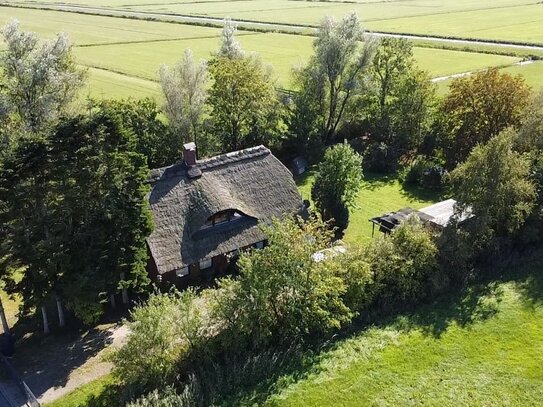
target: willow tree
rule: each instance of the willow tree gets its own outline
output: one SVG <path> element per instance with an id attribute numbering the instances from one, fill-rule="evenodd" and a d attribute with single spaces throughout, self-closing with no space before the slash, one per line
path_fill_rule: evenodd
<path id="1" fill-rule="evenodd" d="M 175 136 L 180 138 L 182 142 L 192 141 L 197 142 L 201 131 L 202 122 L 206 109 L 206 102 L 208 95 L 208 75 L 207 64 L 205 61 L 195 62 L 191 49 L 186 49 L 182 57 L 174 66 L 170 67 L 162 65 L 159 72 L 161 85 L 164 97 L 164 111 L 169 120 L 171 126 Z"/>
<path id="2" fill-rule="evenodd" d="M 296 113 L 304 116 L 297 122 L 318 121 L 318 130 L 324 142 L 329 143 L 333 141 L 339 127 L 346 119 L 346 114 L 350 109 L 356 97 L 364 92 L 368 69 L 371 64 L 375 48 L 375 41 L 370 37 L 365 35 L 357 14 L 353 12 L 347 15 L 339 22 L 327 15 L 319 28 L 317 36 L 313 46 L 314 52 L 307 66 L 295 74 L 299 88 L 299 94 L 295 97 Z M 308 104 L 312 106 L 312 111 L 307 111 Z"/>
<path id="3" fill-rule="evenodd" d="M 22 31 L 17 20 L 11 20 L 1 29 L 6 49 L 0 56 L 0 102 L 3 121 L 9 120 L 23 126 L 25 130 L 36 132 L 53 123 L 61 115 L 69 110 L 84 82 L 85 74 L 77 65 L 73 57 L 71 43 L 65 34 L 59 34 L 53 39 L 46 41 L 41 41 L 35 33 Z"/>

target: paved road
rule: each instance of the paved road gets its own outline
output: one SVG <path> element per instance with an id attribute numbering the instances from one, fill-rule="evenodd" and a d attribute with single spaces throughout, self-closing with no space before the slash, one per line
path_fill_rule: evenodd
<path id="1" fill-rule="evenodd" d="M 0 2 L 0 5 L 9 6 L 17 5 L 29 8 L 41 8 L 45 9 L 90 14 L 98 14 L 108 16 L 120 17 L 124 16 L 139 19 L 147 19 L 151 18 L 169 21 L 194 23 L 203 24 L 222 24 L 223 19 L 219 18 L 204 16 L 197 16 L 169 13 L 163 13 L 147 11 L 142 12 L 120 9 L 100 7 L 39 3 L 25 4 Z M 379 32 L 373 32 L 372 34 L 378 37 L 384 37 L 405 38 L 415 40 L 471 45 L 483 45 L 503 47 L 512 47 L 520 49 L 543 51 L 543 45 L 522 45 L 506 42 L 496 42 L 461 39 L 442 38 L 429 36 L 412 35 L 404 34 L 395 34 Z M 269 28 L 270 30 L 277 29 L 302 32 L 315 31 L 316 27 L 308 25 L 293 25 L 231 19 L 232 21 L 245 28 Z"/>

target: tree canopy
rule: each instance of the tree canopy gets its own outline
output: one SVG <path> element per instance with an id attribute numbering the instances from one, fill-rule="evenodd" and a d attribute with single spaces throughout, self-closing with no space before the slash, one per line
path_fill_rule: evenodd
<path id="1" fill-rule="evenodd" d="M 521 76 L 513 76 L 507 73 L 501 73 L 496 69 L 491 69 L 462 78 L 455 79 L 451 84 L 449 92 L 443 101 L 440 108 L 442 127 L 443 147 L 448 166 L 452 168 L 466 159 L 472 150 L 477 144 L 486 142 L 509 126 L 519 126 L 523 110 L 529 102 L 530 89 Z"/>
<path id="2" fill-rule="evenodd" d="M 41 42 L 35 33 L 22 31 L 19 26 L 19 21 L 12 20 L 2 28 L 2 33 L 6 47 L 0 58 L 0 115 L 5 125 L 11 122 L 11 128 L 21 126 L 25 130 L 36 132 L 51 124 L 70 108 L 71 104 L 84 82 L 85 73 L 76 65 L 72 53 L 72 47 L 66 35 L 60 33 L 52 40 Z"/>
<path id="3" fill-rule="evenodd" d="M 329 148 L 325 153 L 324 159 L 319 165 L 315 176 L 315 180 L 311 190 L 311 196 L 315 203 L 317 209 L 325 221 L 334 219 L 333 223 L 338 229 L 339 234 L 347 227 L 348 221 L 348 209 L 353 206 L 356 196 L 361 186 L 362 178 L 362 158 L 346 143 L 342 143 Z"/>

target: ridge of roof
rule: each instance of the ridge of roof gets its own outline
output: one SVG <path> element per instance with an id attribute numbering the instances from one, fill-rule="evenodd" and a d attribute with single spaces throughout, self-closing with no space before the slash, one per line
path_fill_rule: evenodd
<path id="1" fill-rule="evenodd" d="M 197 160 L 196 165 L 201 171 L 210 170 L 220 166 L 226 165 L 261 156 L 271 154 L 271 151 L 263 145 L 257 146 L 218 155 L 201 160 Z M 151 170 L 148 178 L 148 182 L 152 183 L 162 179 L 169 178 L 180 175 L 183 172 L 187 172 L 187 168 L 183 161 L 172 165 Z"/>

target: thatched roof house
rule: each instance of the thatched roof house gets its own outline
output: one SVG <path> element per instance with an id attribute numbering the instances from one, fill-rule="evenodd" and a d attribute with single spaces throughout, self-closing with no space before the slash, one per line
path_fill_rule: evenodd
<path id="1" fill-rule="evenodd" d="M 158 281 L 165 279 L 176 282 L 210 277 L 226 268 L 231 257 L 235 256 L 239 250 L 251 246 L 262 247 L 266 238 L 257 224 L 270 222 L 272 218 L 301 212 L 302 200 L 289 170 L 264 146 L 260 146 L 197 161 L 195 143 L 190 143 L 185 146 L 183 163 L 151 171 L 150 181 L 152 188 L 149 200 L 156 228 L 148 239 L 150 257 L 149 272 Z"/>

